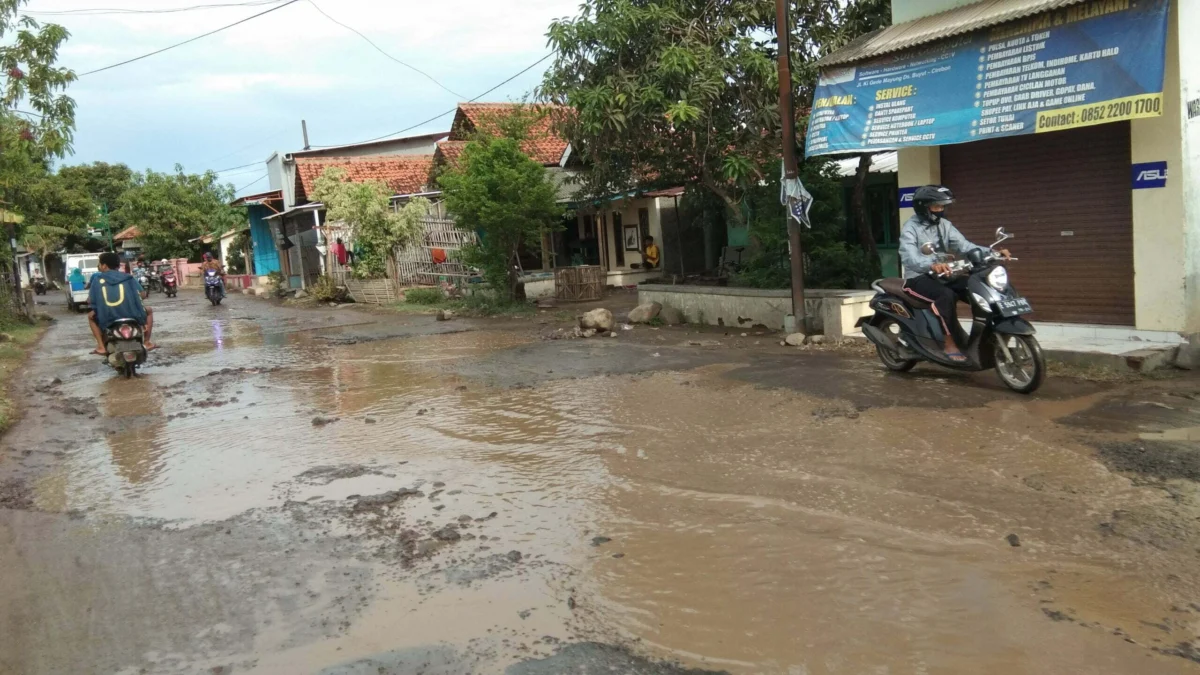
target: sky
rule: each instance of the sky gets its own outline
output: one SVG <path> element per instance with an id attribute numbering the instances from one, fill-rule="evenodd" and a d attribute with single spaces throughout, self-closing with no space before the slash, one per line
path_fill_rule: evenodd
<path id="1" fill-rule="evenodd" d="M 302 149 L 301 120 L 306 120 L 313 146 L 351 143 L 390 134 L 454 108 L 458 101 L 473 98 L 536 62 L 549 52 L 544 34 L 552 20 L 576 15 L 579 0 L 301 0 L 205 39 L 130 64 L 82 77 L 67 92 L 78 102 L 74 154 L 60 162 L 67 165 L 101 161 L 127 164 L 136 170 L 170 171 L 179 163 L 187 172 L 216 171 L 243 194 L 267 190 L 265 161 L 273 151 L 289 152 Z M 35 19 L 64 25 L 72 35 L 59 54 L 59 64 L 84 73 L 177 43 L 283 4 L 287 0 L 30 0 L 23 10 Z M 522 100 L 538 84 L 548 60 L 480 100 L 497 101 Z M 114 9 L 160 10 L 229 3 L 251 4 L 170 13 L 42 14 L 38 12 Z M 362 38 L 322 16 L 316 8 L 363 33 L 392 56 L 429 74 L 447 89 L 378 52 Z M 448 115 L 403 135 L 448 130 L 453 115 Z"/>

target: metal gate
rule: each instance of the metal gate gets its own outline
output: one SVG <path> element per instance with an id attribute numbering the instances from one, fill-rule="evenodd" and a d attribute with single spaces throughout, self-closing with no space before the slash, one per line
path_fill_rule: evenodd
<path id="1" fill-rule="evenodd" d="M 942 146 L 941 150 L 942 182 L 954 192 L 958 203 L 950 207 L 949 218 L 970 240 L 983 245 L 991 244 L 995 228 L 1002 226 L 1017 237 L 1009 245 L 1018 260 L 1008 266 L 1011 280 L 1020 292 L 1030 298 L 1035 309 L 1034 320 L 1121 325 L 1134 325 L 1134 291 L 1130 127 L 1126 121 L 1079 129 Z"/>

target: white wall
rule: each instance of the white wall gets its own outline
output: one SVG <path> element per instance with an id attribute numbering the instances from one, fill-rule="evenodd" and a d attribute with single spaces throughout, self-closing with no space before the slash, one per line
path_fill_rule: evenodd
<path id="1" fill-rule="evenodd" d="M 1179 41 L 1181 103 L 1181 122 L 1184 127 L 1182 136 L 1180 182 L 1183 187 L 1183 207 L 1185 223 L 1185 255 L 1184 268 L 1186 287 L 1184 299 L 1187 317 L 1185 329 L 1189 332 L 1200 332 L 1200 42 L 1194 38 L 1200 35 L 1200 3 L 1190 0 L 1180 0 L 1172 4 L 1177 7 L 1179 29 L 1177 35 L 1192 38 Z M 1196 109 L 1189 113 L 1188 104 L 1193 103 Z"/>
<path id="2" fill-rule="evenodd" d="M 1133 164 L 1165 160 L 1168 165 L 1167 187 L 1132 190 L 1135 306 L 1135 326 L 1143 330 L 1184 330 L 1188 319 L 1185 309 L 1185 258 L 1187 249 L 1183 194 L 1185 185 L 1182 149 L 1182 105 L 1179 81 L 1179 45 L 1177 15 L 1178 2 L 1173 1 L 1168 36 L 1164 82 L 1163 116 L 1131 121 L 1131 160 Z"/>
<path id="3" fill-rule="evenodd" d="M 630 270 L 632 264 L 641 264 L 643 260 L 640 250 L 636 251 L 624 250 L 624 240 L 614 241 L 613 230 L 613 213 L 620 213 L 622 221 L 622 234 L 626 225 L 639 225 L 639 209 L 646 208 L 649 213 L 649 230 L 660 250 L 660 270 L 666 254 L 661 227 L 662 208 L 665 198 L 643 198 L 612 202 L 591 215 L 596 223 L 597 228 L 603 227 L 600 240 L 605 247 L 609 271 Z M 621 247 L 624 257 L 624 265 L 615 265 L 617 246 Z M 577 224 L 581 237 L 583 232 L 583 218 L 582 213 L 577 219 Z M 600 215 L 606 216 L 602 225 Z M 639 232 L 639 249 L 641 245 L 641 236 Z"/>

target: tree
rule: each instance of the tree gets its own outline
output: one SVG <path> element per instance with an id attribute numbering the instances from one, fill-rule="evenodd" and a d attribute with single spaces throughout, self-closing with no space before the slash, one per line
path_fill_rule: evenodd
<path id="1" fill-rule="evenodd" d="M 91 164 L 60 167 L 58 174 L 67 187 L 86 193 L 97 206 L 107 205 L 110 215 L 118 208 L 120 198 L 134 183 L 134 173 L 126 164 L 110 164 L 103 162 L 95 162 Z"/>
<path id="2" fill-rule="evenodd" d="M 136 226 L 140 232 L 138 239 L 148 259 L 190 257 L 196 249 L 191 240 L 212 233 L 223 233 L 246 224 L 246 214 L 243 208 L 228 206 L 234 198 L 233 185 L 220 185 L 216 173 L 186 174 L 178 164 L 173 174 L 148 171 L 134 177 L 132 186 L 119 197 L 111 219 L 114 230 Z"/>
<path id="3" fill-rule="evenodd" d="M 75 101 L 61 92 L 77 78 L 71 70 L 55 66 L 59 50 L 70 34 L 63 27 L 55 24 L 41 25 L 30 17 L 17 15 L 25 0 L 0 0 L 0 40 L 13 39 L 0 47 L 0 153 L 0 199 L 12 205 L 17 202 L 20 190 L 28 180 L 42 175 L 52 159 L 62 157 L 70 151 L 74 130 Z"/>
<path id="4" fill-rule="evenodd" d="M 20 241 L 27 250 L 37 253 L 45 268 L 45 256 L 64 249 L 69 239 L 81 240 L 86 238 L 87 225 L 94 220 L 96 213 L 94 205 L 88 194 L 73 187 L 59 175 L 47 173 L 35 180 L 27 182 L 22 192 L 21 204 L 25 219 L 20 232 Z"/>
<path id="5" fill-rule="evenodd" d="M 356 263 L 356 273 L 368 277 L 384 277 L 394 261 L 394 249 L 416 243 L 422 238 L 424 231 L 420 220 L 428 213 L 429 201 L 422 198 L 413 199 L 398 211 L 392 211 L 390 204 L 391 191 L 384 182 L 376 180 L 361 182 L 349 181 L 345 169 L 330 166 L 314 181 L 313 198 L 325 205 L 327 221 L 339 222 L 349 229 L 349 236 L 365 252 Z"/>
<path id="6" fill-rule="evenodd" d="M 511 137 L 481 137 L 466 144 L 456 167 L 449 169 L 438 178 L 445 196 L 447 208 L 459 228 L 479 234 L 479 243 L 466 248 L 463 252 L 465 262 L 481 269 L 489 286 L 510 302 L 516 299 L 519 280 L 515 265 L 522 242 L 539 241 L 542 234 L 557 227 L 564 212 L 556 201 L 556 188 L 547 176 L 544 167 L 521 152 L 519 140 Z"/>

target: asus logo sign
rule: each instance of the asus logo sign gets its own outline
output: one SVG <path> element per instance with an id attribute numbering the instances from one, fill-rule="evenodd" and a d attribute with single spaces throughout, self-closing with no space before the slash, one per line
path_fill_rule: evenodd
<path id="1" fill-rule="evenodd" d="M 912 208 L 914 195 L 917 189 L 915 186 L 910 188 L 901 188 L 899 191 L 899 208 Z"/>
<path id="2" fill-rule="evenodd" d="M 1142 163 L 1133 165 L 1133 189 L 1161 188 L 1166 186 L 1168 178 L 1167 161 Z"/>

